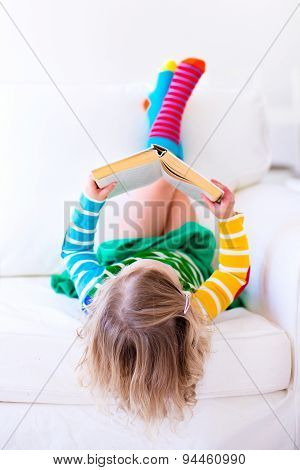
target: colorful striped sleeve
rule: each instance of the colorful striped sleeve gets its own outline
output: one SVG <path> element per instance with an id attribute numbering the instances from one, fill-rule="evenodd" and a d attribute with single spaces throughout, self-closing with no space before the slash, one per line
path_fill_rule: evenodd
<path id="1" fill-rule="evenodd" d="M 248 239 L 244 229 L 244 215 L 239 213 L 227 219 L 218 219 L 220 243 L 219 252 L 219 267 L 201 286 L 191 297 L 195 301 L 202 312 L 212 319 L 217 316 L 220 312 L 225 310 L 242 291 L 248 283 L 250 271 L 250 261 Z"/>
<path id="2" fill-rule="evenodd" d="M 105 202 L 99 202 L 88 197 L 82 192 L 78 205 L 75 209 L 71 217 L 71 222 L 66 232 L 62 248 L 61 256 L 72 281 L 73 281 L 81 303 L 83 304 L 88 294 L 95 285 L 105 268 L 99 264 L 94 249 L 94 241 L 96 229 L 100 211 Z"/>

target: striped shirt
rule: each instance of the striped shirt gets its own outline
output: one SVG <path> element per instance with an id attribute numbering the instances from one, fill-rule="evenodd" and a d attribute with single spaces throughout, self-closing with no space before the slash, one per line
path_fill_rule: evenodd
<path id="1" fill-rule="evenodd" d="M 250 272 L 250 261 L 248 239 L 244 229 L 244 218 L 243 214 L 239 213 L 227 219 L 218 219 L 220 244 L 219 251 L 218 269 L 193 293 L 192 298 L 202 313 L 212 319 L 217 316 L 220 312 L 225 310 L 244 289 L 248 283 Z"/>
<path id="2" fill-rule="evenodd" d="M 219 268 L 205 281 L 199 268 L 187 254 L 179 250 L 148 250 L 109 266 L 100 266 L 94 250 L 94 239 L 100 211 L 105 204 L 81 194 L 79 202 L 72 215 L 70 225 L 66 232 L 61 255 L 78 294 L 80 302 L 85 306 L 89 303 L 97 290 L 107 278 L 116 276 L 124 266 L 131 264 L 140 259 L 154 259 L 170 265 L 177 273 L 184 290 L 193 291 L 192 298 L 202 313 L 212 318 L 227 308 L 234 299 L 244 288 L 248 281 L 250 269 L 248 242 L 243 226 L 244 217 L 241 213 L 225 220 L 219 220 L 220 243 Z"/>
<path id="3" fill-rule="evenodd" d="M 93 295 L 96 289 L 105 279 L 115 277 L 121 270 L 123 268 L 139 260 L 148 259 L 159 261 L 171 266 L 176 272 L 184 290 L 195 291 L 204 280 L 203 274 L 199 268 L 194 262 L 190 256 L 179 250 L 165 250 L 167 249 L 156 250 L 148 249 L 142 252 L 139 252 L 134 256 L 125 259 L 120 262 L 107 266 L 103 272 L 98 283 L 90 294 Z"/>
<path id="4" fill-rule="evenodd" d="M 71 217 L 71 222 L 66 232 L 63 244 L 61 256 L 72 281 L 73 281 L 81 303 L 85 304 L 86 298 L 97 282 L 104 270 L 104 266 L 100 266 L 94 250 L 94 241 L 96 229 L 100 211 L 105 202 L 100 202 L 87 197 L 82 193 L 77 207 L 75 208 Z"/>

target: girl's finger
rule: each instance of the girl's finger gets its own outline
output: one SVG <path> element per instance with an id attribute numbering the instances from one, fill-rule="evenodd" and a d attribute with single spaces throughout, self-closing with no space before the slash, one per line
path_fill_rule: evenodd
<path id="1" fill-rule="evenodd" d="M 209 209 L 213 211 L 215 207 L 214 203 L 205 195 L 204 194 L 200 194 L 200 197 L 205 203 L 209 208 Z"/>
<path id="2" fill-rule="evenodd" d="M 219 187 L 221 187 L 219 188 L 225 191 L 223 192 L 230 191 L 228 187 L 227 187 L 217 180 L 215 179 L 211 179 L 212 182 Z"/>
<path id="3" fill-rule="evenodd" d="M 118 182 L 113 182 L 111 183 L 105 187 L 101 189 L 101 196 L 105 197 L 104 198 L 108 196 L 108 195 L 115 187 L 117 183 Z"/>
<path id="4" fill-rule="evenodd" d="M 89 183 L 93 184 L 97 184 L 96 183 L 93 177 L 92 173 L 90 173 L 88 177 Z"/>
<path id="5" fill-rule="evenodd" d="M 90 173 L 88 177 L 88 185 L 89 185 L 94 189 L 98 190 L 99 189 L 98 186 L 91 173 Z"/>

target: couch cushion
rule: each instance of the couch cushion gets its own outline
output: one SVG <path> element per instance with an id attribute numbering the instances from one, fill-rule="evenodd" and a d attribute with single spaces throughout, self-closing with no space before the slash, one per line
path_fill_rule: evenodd
<path id="1" fill-rule="evenodd" d="M 1 280 L 0 325 L 0 356 L 5 359 L 0 361 L 0 401 L 30 402 L 34 399 L 38 403 L 80 404 L 93 402 L 88 392 L 78 386 L 74 369 L 81 352 L 80 340 L 76 339 L 76 330 L 81 324 L 82 315 L 77 300 L 54 294 L 50 288 L 48 277 L 34 278 L 5 278 Z M 242 308 L 238 308 L 221 314 L 213 327 L 212 348 L 210 356 L 206 364 L 206 372 L 203 380 L 198 386 L 198 397 L 221 397 L 256 394 L 282 390 L 288 387 L 291 369 L 291 356 L 290 343 L 284 331 L 259 315 L 253 314 Z"/>
<path id="2" fill-rule="evenodd" d="M 67 220 L 68 202 L 77 200 L 84 180 L 91 169 L 120 158 L 144 148 L 147 134 L 147 119 L 140 105 L 147 91 L 145 86 L 63 86 L 64 94 L 105 157 L 100 155 L 52 85 L 0 85 L 0 153 L 5 162 L 2 166 L 1 200 L 3 205 L 1 209 L 2 223 L 5 228 L 1 238 L 0 250 L 2 275 L 48 274 L 55 271 L 59 258 L 59 252 Z M 182 138 L 187 162 L 209 177 L 215 177 L 236 189 L 260 180 L 270 162 L 266 141 L 264 115 L 261 101 L 255 93 L 243 93 L 210 141 L 206 144 L 216 126 L 236 95 L 236 90 L 211 90 L 203 82 L 188 104 L 184 118 Z M 201 155 L 194 161 L 201 148 Z M 14 224 L 10 221 L 14 214 Z"/>

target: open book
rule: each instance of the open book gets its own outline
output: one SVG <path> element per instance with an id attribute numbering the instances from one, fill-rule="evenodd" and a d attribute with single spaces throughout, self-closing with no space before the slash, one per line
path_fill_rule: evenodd
<path id="1" fill-rule="evenodd" d="M 163 177 L 180 190 L 184 192 L 195 200 L 199 200 L 200 192 L 202 192 L 215 202 L 219 202 L 222 198 L 224 194 L 220 188 L 204 177 L 192 169 L 186 164 L 172 153 L 163 147 L 155 144 L 145 150 L 128 157 L 92 171 L 93 177 L 100 189 L 114 181 L 118 183 L 113 191 L 109 195 L 110 198 L 131 190 L 148 185 Z"/>

